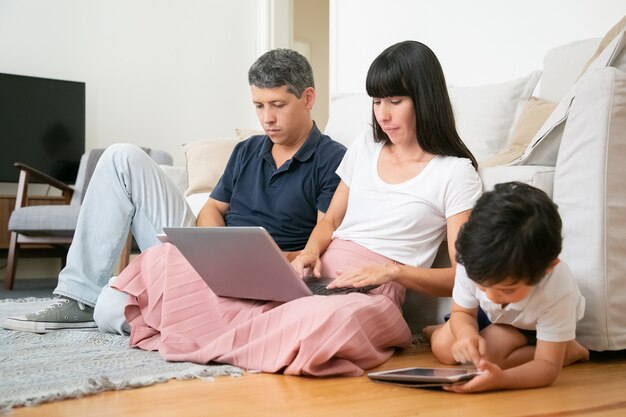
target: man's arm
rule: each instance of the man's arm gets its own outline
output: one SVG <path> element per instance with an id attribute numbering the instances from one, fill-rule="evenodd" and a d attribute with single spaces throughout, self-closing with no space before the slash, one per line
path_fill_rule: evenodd
<path id="1" fill-rule="evenodd" d="M 229 204 L 209 197 L 209 198 L 197 216 L 196 225 L 201 227 L 220 226 L 225 226 L 225 216 L 229 208 Z"/>
<path id="2" fill-rule="evenodd" d="M 340 181 L 326 213 L 321 216 L 318 211 L 318 221 L 310 236 L 306 245 L 299 257 L 292 265 L 300 275 L 304 275 L 305 268 L 311 268 L 314 276 L 320 277 L 321 267 L 320 258 L 331 242 L 332 234 L 341 223 L 346 212 L 349 192 L 348 186 L 342 181 Z"/>

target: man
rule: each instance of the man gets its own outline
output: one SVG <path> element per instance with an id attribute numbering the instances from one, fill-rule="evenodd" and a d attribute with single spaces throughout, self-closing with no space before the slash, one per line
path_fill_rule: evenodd
<path id="1" fill-rule="evenodd" d="M 133 145 L 113 145 L 104 152 L 94 172 L 82 205 L 74 238 L 68 254 L 66 267 L 60 272 L 58 285 L 54 293 L 61 296 L 44 310 L 23 316 L 7 318 L 3 324 L 4 328 L 42 333 L 58 329 L 82 329 L 96 327 L 93 316 L 93 308 L 99 295 L 111 276 L 130 229 L 142 251 L 158 243 L 156 236 L 166 226 L 264 226 L 289 258 L 303 248 L 313 227 L 327 209 L 339 179 L 335 171 L 345 152 L 345 147 L 320 133 L 310 115 L 316 96 L 311 65 L 303 56 L 292 50 L 276 49 L 263 54 L 250 68 L 248 78 L 257 115 L 266 135 L 253 136 L 237 145 L 220 180 L 196 219 L 181 193 L 144 151 Z"/>

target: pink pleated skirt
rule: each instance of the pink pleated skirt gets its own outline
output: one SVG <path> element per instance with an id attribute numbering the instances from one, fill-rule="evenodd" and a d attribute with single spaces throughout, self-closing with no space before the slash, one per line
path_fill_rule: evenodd
<path id="1" fill-rule="evenodd" d="M 381 364 L 392 355 L 396 347 L 410 346 L 411 334 L 400 309 L 405 297 L 405 288 L 397 283 L 386 283 L 366 294 L 356 293 L 341 295 L 305 297 L 285 303 L 236 299 L 216 296 L 174 246 L 167 243 L 148 249 L 133 261 L 120 275 L 112 286 L 130 295 L 125 314 L 131 328 L 130 345 L 148 350 L 157 350 L 167 361 L 187 361 L 199 363 L 217 362 L 230 364 L 251 370 L 298 375 L 328 376 L 332 375 L 359 376 L 365 370 Z M 384 265 L 394 261 L 374 253 L 353 242 L 334 240 L 322 258 L 323 275 L 335 276 L 337 272 L 370 265 Z"/>

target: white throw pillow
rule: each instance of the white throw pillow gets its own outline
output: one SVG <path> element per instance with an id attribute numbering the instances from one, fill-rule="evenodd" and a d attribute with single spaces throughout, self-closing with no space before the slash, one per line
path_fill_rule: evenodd
<path id="1" fill-rule="evenodd" d="M 335 95 L 331 99 L 329 110 L 329 118 L 324 133 L 336 141 L 348 146 L 359 136 L 366 130 L 371 130 L 372 106 L 372 99 L 364 92 L 360 93 L 348 93 Z"/>
<path id="2" fill-rule="evenodd" d="M 192 211 L 197 218 L 200 211 L 207 201 L 210 196 L 210 192 L 201 192 L 192 194 L 186 196 L 186 200 Z"/>
<path id="3" fill-rule="evenodd" d="M 483 160 L 488 156 L 497 152 L 504 147 L 515 123 L 525 104 L 531 96 L 541 75 L 541 71 L 534 71 L 527 76 L 503 83 L 466 87 L 450 86 L 449 91 L 456 122 L 458 133 L 463 141 L 479 162 Z"/>
<path id="4" fill-rule="evenodd" d="M 543 61 L 543 72 L 537 96 L 550 101 L 559 101 L 575 83 L 586 63 L 592 55 L 600 42 L 599 38 L 595 39 L 588 39 L 569 43 L 552 49 L 547 52 Z"/>

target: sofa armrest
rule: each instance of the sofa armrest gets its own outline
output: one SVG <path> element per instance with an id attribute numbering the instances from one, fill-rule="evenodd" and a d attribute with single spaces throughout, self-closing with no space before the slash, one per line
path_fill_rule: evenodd
<path id="1" fill-rule="evenodd" d="M 489 191 L 493 189 L 496 184 L 513 181 L 519 181 L 543 190 L 552 199 L 553 192 L 554 172 L 555 168 L 548 166 L 523 165 L 515 166 L 506 166 L 499 166 L 484 168 L 479 168 L 479 174 L 483 183 L 483 187 L 484 191 Z"/>

